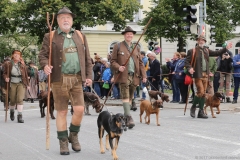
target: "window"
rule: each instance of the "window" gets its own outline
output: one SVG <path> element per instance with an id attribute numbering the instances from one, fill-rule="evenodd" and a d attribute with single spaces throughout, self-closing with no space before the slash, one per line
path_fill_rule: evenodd
<path id="1" fill-rule="evenodd" d="M 108 53 L 112 53 L 113 48 L 116 43 L 118 43 L 118 41 L 116 41 L 112 43 L 111 44 L 108 50 Z"/>
<path id="2" fill-rule="evenodd" d="M 218 45 L 217 43 L 215 49 L 216 51 L 222 49 L 222 44 L 218 43 Z"/>
<path id="3" fill-rule="evenodd" d="M 186 53 L 187 51 L 187 49 L 186 44 L 183 44 L 183 51 L 181 51 Z M 178 47 L 177 52 L 181 52 L 179 50 L 179 45 L 177 45 L 177 49 Z"/>
<path id="4" fill-rule="evenodd" d="M 138 42 L 138 46 L 141 52 L 141 46 Z M 135 46 L 137 42 L 133 42 L 134 46 Z M 136 47 L 136 49 L 137 49 L 137 48 Z"/>
<path id="5" fill-rule="evenodd" d="M 110 45 L 109 49 L 108 50 L 109 52 L 107 53 L 112 53 L 114 45 L 118 43 L 118 41 L 114 41 L 116 42 L 112 42 Z M 141 44 L 138 43 L 138 46 L 141 52 Z M 137 42 L 133 42 L 134 46 Z"/>
<path id="6" fill-rule="evenodd" d="M 240 42 L 238 42 L 235 46 L 235 55 L 239 53 L 239 51 L 238 51 L 240 48 Z"/>

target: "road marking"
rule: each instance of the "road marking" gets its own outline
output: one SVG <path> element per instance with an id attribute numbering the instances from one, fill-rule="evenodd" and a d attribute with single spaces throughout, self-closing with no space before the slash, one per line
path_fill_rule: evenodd
<path id="1" fill-rule="evenodd" d="M 189 117 L 187 116 L 175 116 L 179 118 L 185 117 Z"/>
<path id="2" fill-rule="evenodd" d="M 230 154 L 230 155 L 235 156 L 240 155 L 240 149 L 239 149 L 235 151 Z"/>
<path id="3" fill-rule="evenodd" d="M 36 130 L 45 130 L 47 128 L 39 128 L 37 129 L 33 129 Z"/>
<path id="4" fill-rule="evenodd" d="M 198 134 L 190 133 L 186 133 L 186 135 L 190 135 L 189 136 L 201 138 L 214 141 L 222 143 L 236 145 L 240 146 L 240 143 L 238 143 L 226 140 L 214 138 L 212 137 L 203 136 Z"/>

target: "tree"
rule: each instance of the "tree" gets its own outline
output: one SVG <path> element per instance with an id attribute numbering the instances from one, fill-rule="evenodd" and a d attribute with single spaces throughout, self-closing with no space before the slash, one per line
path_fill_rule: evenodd
<path id="1" fill-rule="evenodd" d="M 9 32 L 7 31 L 11 31 L 14 32 L 16 28 L 15 26 L 11 24 L 11 17 L 7 17 L 9 16 L 8 13 L 11 12 L 12 8 L 11 10 L 12 6 L 11 8 L 11 2 L 8 0 L 1 0 L 0 3 L 0 34 L 3 34 Z"/>
<path id="2" fill-rule="evenodd" d="M 30 36 L 29 34 L 24 34 L 24 36 L 16 33 L 11 33 L 9 32 L 0 37 L 0 59 L 2 60 L 6 57 L 11 55 L 11 54 L 14 49 L 17 49 L 21 51 L 24 59 L 27 60 L 37 59 L 36 58 L 36 52 L 34 49 L 36 48 L 38 39 L 37 38 L 37 37 Z"/>
<path id="3" fill-rule="evenodd" d="M 13 39 L 12 38 L 9 34 L 7 34 L 5 35 L 0 37 L 0 61 L 5 60 L 3 59 L 10 55 L 13 50 L 14 50 L 12 44 Z"/>
<path id="4" fill-rule="evenodd" d="M 152 1 L 155 5 L 149 12 L 145 12 L 146 16 L 140 24 L 144 26 L 152 16 L 153 19 L 146 32 L 146 36 L 145 40 L 152 39 L 150 40 L 155 40 L 160 37 L 163 37 L 167 39 L 167 41 L 173 42 L 178 41 L 179 51 L 183 51 L 183 47 L 186 41 L 187 36 L 190 34 L 184 30 L 183 27 L 186 23 L 182 19 L 187 15 L 183 10 L 186 6 L 191 5 L 197 4 L 200 0 L 154 0 Z M 228 0 L 222 1 L 215 0 L 211 1 L 207 1 L 207 12 L 208 16 L 206 22 L 211 25 L 215 25 L 217 29 L 215 30 L 216 34 L 216 42 L 221 43 L 233 37 L 231 33 L 235 28 L 239 19 L 239 15 L 235 11 L 238 6 L 234 0 Z M 229 24 L 229 20 L 233 20 L 231 24 Z M 231 3 L 233 5 L 228 5 Z M 240 3 L 238 0 L 238 4 Z"/>
<path id="5" fill-rule="evenodd" d="M 98 25 L 105 25 L 108 21 L 112 21 L 114 25 L 113 30 L 119 31 L 125 27 L 126 23 L 126 19 L 132 20 L 135 12 L 141 7 L 138 0 L 83 0 L 79 1 L 73 0 L 72 1 L 66 0 L 41 0 L 37 1 L 29 0 L 20 0 L 17 2 L 12 4 L 12 7 L 9 6 L 9 9 L 5 11 L 11 18 L 11 24 L 18 27 L 20 32 L 24 33 L 28 32 L 32 35 L 38 35 L 40 43 L 45 33 L 49 31 L 47 27 L 46 18 L 46 13 L 57 13 L 60 8 L 66 6 L 77 16 L 74 20 L 74 28 L 81 29 L 85 26 L 92 27 Z M 58 27 L 55 19 L 54 28 Z"/>

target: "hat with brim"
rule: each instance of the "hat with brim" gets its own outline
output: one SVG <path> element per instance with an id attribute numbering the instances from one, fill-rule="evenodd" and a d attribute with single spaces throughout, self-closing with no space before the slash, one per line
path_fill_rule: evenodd
<path id="1" fill-rule="evenodd" d="M 197 42 L 199 39 L 203 39 L 206 43 L 207 42 L 205 36 L 201 35 L 197 37 L 196 40 Z"/>
<path id="2" fill-rule="evenodd" d="M 121 32 L 122 36 L 123 35 L 128 32 L 133 32 L 131 33 L 136 34 L 136 30 L 135 32 L 130 26 L 127 26 L 124 31 Z"/>
<path id="3" fill-rule="evenodd" d="M 71 12 L 69 8 L 65 7 L 63 7 L 63 8 L 59 10 L 57 14 L 55 15 L 56 17 L 61 14 L 72 14 L 70 15 L 74 18 L 77 16 Z"/>

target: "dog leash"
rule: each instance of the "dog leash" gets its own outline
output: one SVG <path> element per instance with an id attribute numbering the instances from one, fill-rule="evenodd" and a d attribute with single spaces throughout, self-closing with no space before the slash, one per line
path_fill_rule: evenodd
<path id="1" fill-rule="evenodd" d="M 98 97 L 98 98 L 100 102 L 100 97 L 98 95 L 92 87 L 93 86 L 90 86 L 91 90 L 91 92 L 92 90 L 94 94 Z M 102 108 L 106 107 L 107 110 L 110 114 L 111 113 L 113 112 L 109 112 L 108 108 L 107 107 L 108 106 L 105 106 L 105 103 L 103 103 L 103 107 Z"/>

